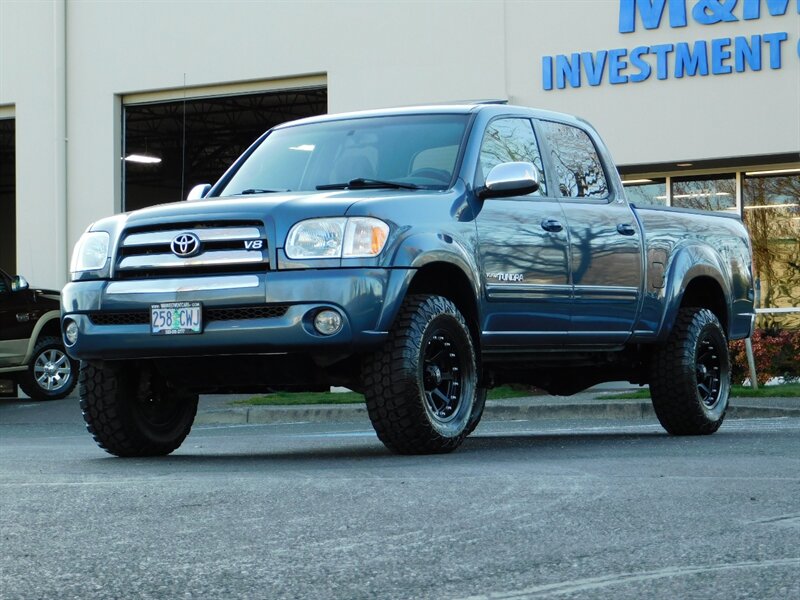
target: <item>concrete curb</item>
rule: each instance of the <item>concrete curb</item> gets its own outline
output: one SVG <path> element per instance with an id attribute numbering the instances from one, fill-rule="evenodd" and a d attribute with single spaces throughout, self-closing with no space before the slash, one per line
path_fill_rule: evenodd
<path id="1" fill-rule="evenodd" d="M 491 401 L 487 404 L 483 418 L 490 420 L 592 419 L 656 419 L 649 400 L 620 401 L 544 402 L 539 398 L 528 401 Z M 366 407 L 361 404 L 275 406 L 248 406 L 203 410 L 202 403 L 194 423 L 200 425 L 231 425 L 306 422 L 329 422 L 368 421 Z M 798 407 L 776 406 L 758 406 L 752 404 L 762 399 L 752 399 L 748 402 L 733 404 L 728 408 L 727 418 L 761 418 L 800 417 L 800 401 Z M 735 399 L 741 401 L 748 399 Z"/>

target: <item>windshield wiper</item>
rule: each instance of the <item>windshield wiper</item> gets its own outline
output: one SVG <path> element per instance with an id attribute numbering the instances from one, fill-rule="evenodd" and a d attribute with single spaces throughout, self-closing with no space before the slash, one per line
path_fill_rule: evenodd
<path id="1" fill-rule="evenodd" d="M 241 191 L 238 195 L 246 195 L 266 193 L 271 193 L 286 192 L 290 190 L 278 190 L 268 189 L 250 188 Z"/>
<path id="2" fill-rule="evenodd" d="M 316 190 L 326 190 L 368 188 L 381 188 L 419 190 L 420 186 L 414 184 L 365 178 L 356 178 L 344 183 L 325 184 L 316 186 Z"/>

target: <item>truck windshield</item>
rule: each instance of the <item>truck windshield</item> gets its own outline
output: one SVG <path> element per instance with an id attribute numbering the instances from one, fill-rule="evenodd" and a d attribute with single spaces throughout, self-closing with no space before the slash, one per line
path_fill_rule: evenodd
<path id="1" fill-rule="evenodd" d="M 312 191 L 320 189 L 383 187 L 390 189 L 447 189 L 451 184 L 468 118 L 466 114 L 434 114 L 373 117 L 322 122 L 288 127 L 276 130 L 266 137 L 231 177 L 218 196 L 225 196 L 282 191 Z"/>

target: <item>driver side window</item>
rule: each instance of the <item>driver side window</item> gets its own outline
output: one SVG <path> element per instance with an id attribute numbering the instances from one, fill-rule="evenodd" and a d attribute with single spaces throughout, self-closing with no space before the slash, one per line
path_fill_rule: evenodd
<path id="1" fill-rule="evenodd" d="M 501 118 L 491 122 L 485 131 L 481 146 L 477 176 L 479 180 L 476 185 L 483 185 L 486 177 L 491 169 L 498 164 L 509 162 L 529 162 L 534 164 L 540 172 L 541 186 L 532 196 L 547 196 L 547 191 L 544 170 L 540 152 L 531 121 L 524 118 Z"/>

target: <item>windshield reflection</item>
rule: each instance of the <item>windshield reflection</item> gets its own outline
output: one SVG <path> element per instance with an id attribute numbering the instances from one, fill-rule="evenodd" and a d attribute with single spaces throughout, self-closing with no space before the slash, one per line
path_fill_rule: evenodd
<path id="1" fill-rule="evenodd" d="M 279 128 L 266 137 L 226 183 L 219 196 L 230 196 L 277 191 L 309 191 L 366 186 L 349 183 L 357 181 L 379 182 L 366 187 L 409 190 L 418 189 L 448 189 L 452 183 L 459 151 L 465 132 L 468 115 L 428 114 L 374 117 L 321 122 Z"/>

